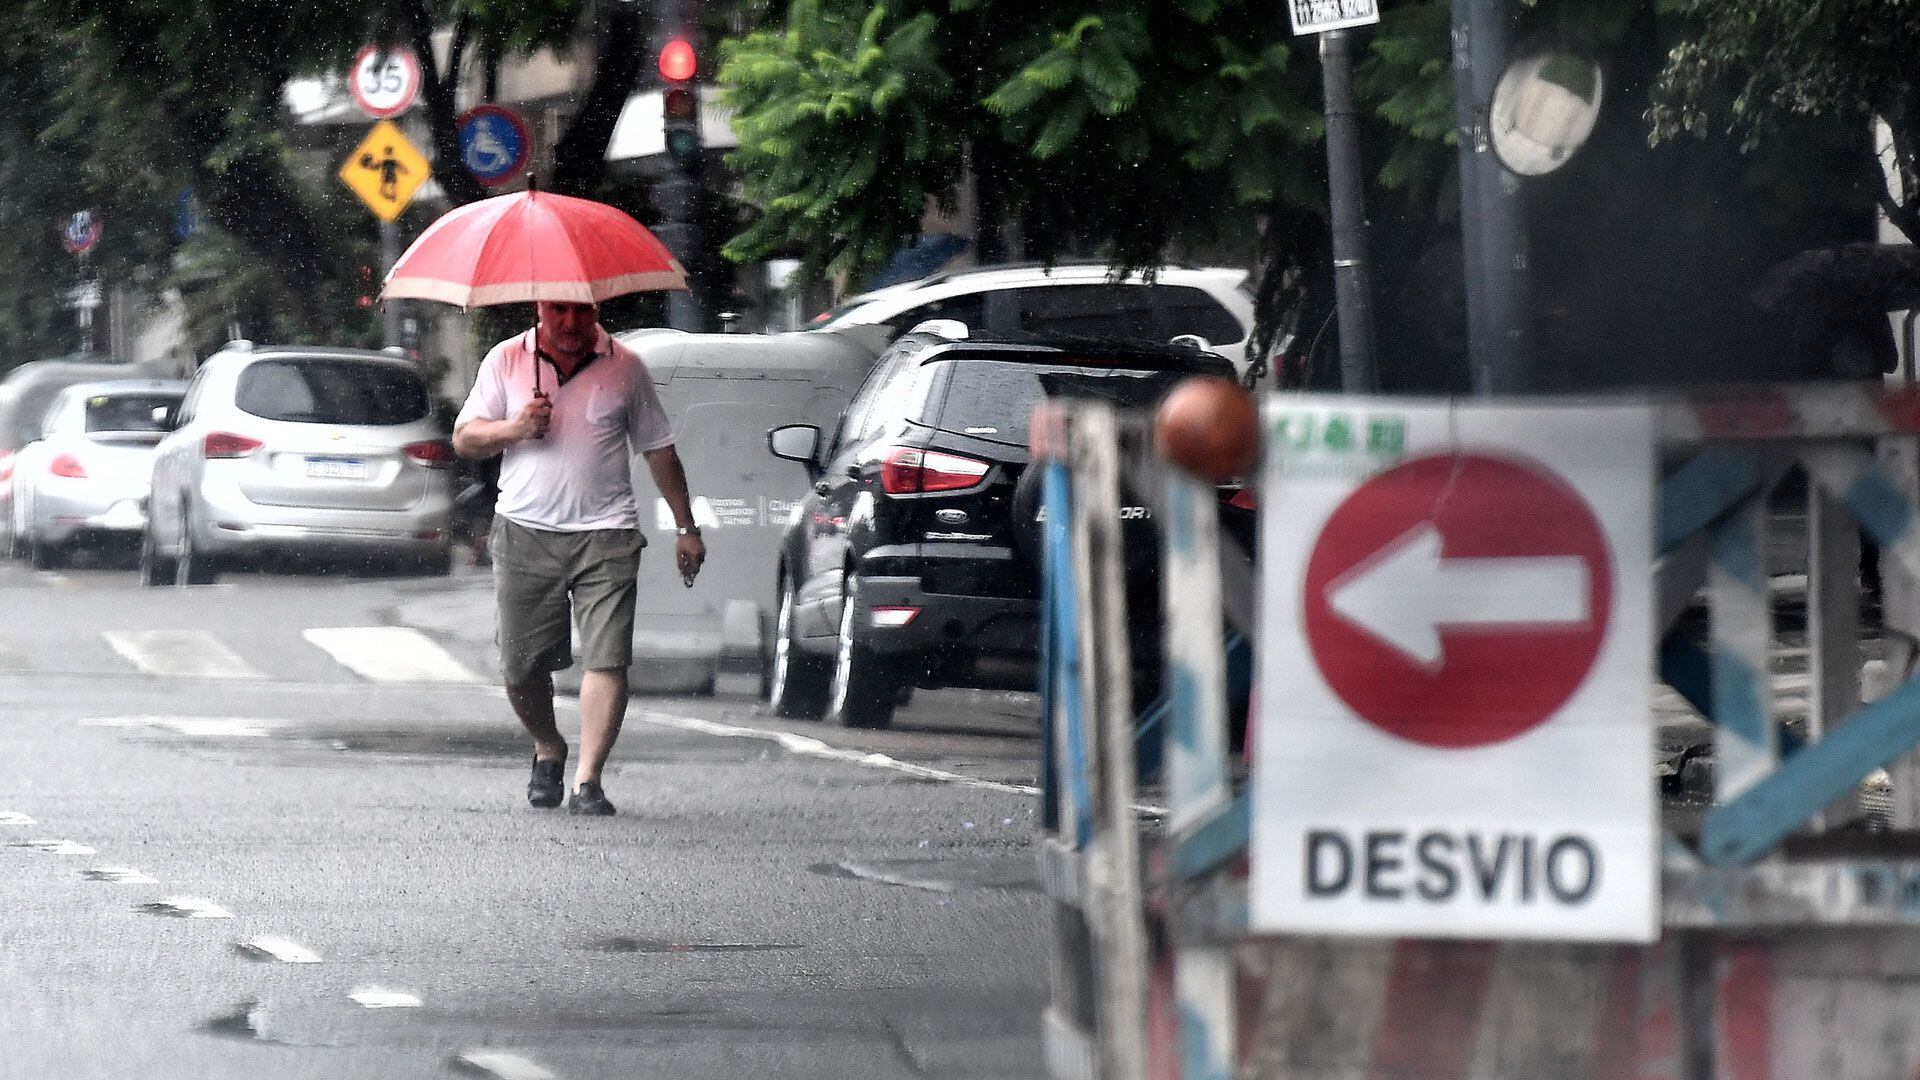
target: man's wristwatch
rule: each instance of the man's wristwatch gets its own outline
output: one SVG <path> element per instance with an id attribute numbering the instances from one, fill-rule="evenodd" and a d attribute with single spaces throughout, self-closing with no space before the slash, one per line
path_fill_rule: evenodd
<path id="1" fill-rule="evenodd" d="M 676 536 L 701 536 L 701 530 L 696 524 L 695 526 L 680 526 L 676 528 Z"/>

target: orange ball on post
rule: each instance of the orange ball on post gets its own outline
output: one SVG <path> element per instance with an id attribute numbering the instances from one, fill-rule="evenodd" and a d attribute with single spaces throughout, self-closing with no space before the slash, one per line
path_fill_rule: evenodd
<path id="1" fill-rule="evenodd" d="M 1233 380 L 1216 376 L 1199 376 L 1182 381 L 1160 404 L 1153 420 L 1155 448 L 1162 456 L 1195 475 L 1218 484 L 1249 473 L 1257 459 L 1259 444 L 1258 409 L 1250 392 Z"/>

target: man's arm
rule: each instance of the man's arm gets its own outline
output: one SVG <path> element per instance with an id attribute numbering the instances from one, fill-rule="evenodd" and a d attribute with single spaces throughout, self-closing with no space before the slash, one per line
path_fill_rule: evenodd
<path id="1" fill-rule="evenodd" d="M 502 420 L 470 420 L 454 427 L 452 442 L 455 453 L 468 459 L 484 459 L 498 454 L 511 444 L 527 439 L 543 436 L 549 426 L 552 408 L 550 398 L 540 397 L 532 400 L 514 417 Z"/>
<path id="2" fill-rule="evenodd" d="M 684 467 L 673 444 L 643 453 L 656 487 L 671 511 L 677 526 L 690 529 L 695 526 Z M 705 558 L 705 548 L 702 538 L 695 532 L 676 537 L 676 556 L 678 568 L 689 585 L 693 576 L 697 574 Z"/>

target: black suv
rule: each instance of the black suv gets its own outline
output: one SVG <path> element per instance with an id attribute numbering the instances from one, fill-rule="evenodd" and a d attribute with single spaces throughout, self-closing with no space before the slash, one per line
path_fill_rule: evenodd
<path id="1" fill-rule="evenodd" d="M 804 466 L 813 488 L 795 512 L 781 541 L 777 588 L 779 605 L 767 686 L 769 703 L 781 717 L 826 719 L 847 726 L 884 727 L 912 686 L 1033 689 L 1039 640 L 1040 531 L 1039 470 L 1028 472 L 1028 423 L 1035 404 L 1051 398 L 1095 398 L 1126 407 L 1151 407 L 1184 378 L 1198 374 L 1233 376 L 1228 360 L 1195 348 L 1100 341 L 983 341 L 916 332 L 905 336 L 883 355 L 842 415 L 830 442 L 812 425 L 788 425 L 768 432 L 769 450 Z M 1156 586 L 1158 567 L 1129 565 L 1130 576 L 1147 592 Z M 1122 513 L 1151 533 L 1144 506 L 1127 506 Z"/>

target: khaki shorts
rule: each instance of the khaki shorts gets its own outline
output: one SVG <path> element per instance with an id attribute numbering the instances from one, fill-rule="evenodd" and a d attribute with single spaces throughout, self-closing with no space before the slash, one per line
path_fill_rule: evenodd
<path id="1" fill-rule="evenodd" d="M 625 669 L 631 662 L 638 565 L 646 537 L 636 528 L 564 532 L 531 528 L 497 515 L 490 532 L 489 553 L 493 563 L 498 616 L 497 637 L 506 684 L 525 685 L 541 674 L 564 669 L 573 663 L 569 615 L 577 626 L 583 668 L 590 670 Z"/>

